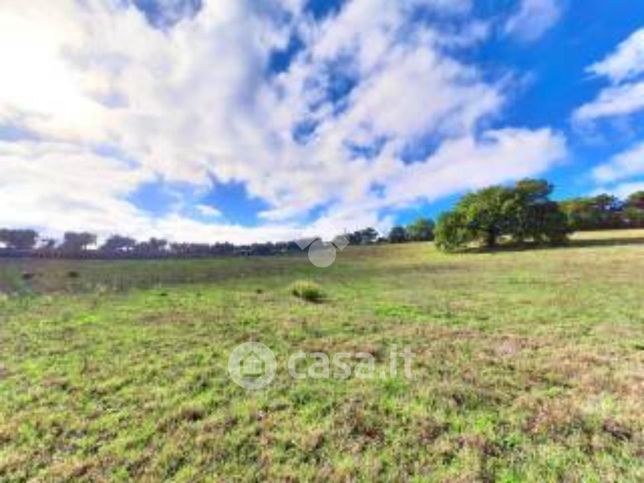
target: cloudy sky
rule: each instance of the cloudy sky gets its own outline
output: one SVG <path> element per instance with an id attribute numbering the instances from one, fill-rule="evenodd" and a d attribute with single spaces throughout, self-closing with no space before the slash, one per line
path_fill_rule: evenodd
<path id="1" fill-rule="evenodd" d="M 90 230 L 103 236 L 116 232 L 140 237 L 159 236 L 173 240 L 241 242 L 290 239 L 313 234 L 327 236 L 370 225 L 386 231 L 391 224 L 441 212 L 466 190 L 529 176 L 546 177 L 558 185 L 558 198 L 607 191 L 622 195 L 644 187 L 644 4 L 639 0 L 154 0 L 0 0 L 0 226 L 30 227 L 55 236 L 66 230 Z"/>

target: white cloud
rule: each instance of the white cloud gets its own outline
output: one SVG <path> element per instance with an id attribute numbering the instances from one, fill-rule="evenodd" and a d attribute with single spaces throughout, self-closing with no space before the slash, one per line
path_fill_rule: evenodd
<path id="1" fill-rule="evenodd" d="M 565 138 L 549 129 L 530 131 L 515 129 L 507 129 L 496 131 L 489 131 L 483 134 L 479 140 L 468 137 L 446 142 L 439 150 L 424 163 L 416 164 L 404 171 L 389 184 L 390 199 L 400 203 L 408 203 L 419 197 L 434 200 L 449 194 L 475 188 L 481 188 L 488 185 L 536 175 L 546 171 L 554 163 L 564 159 L 567 151 Z M 422 184 L 417 180 L 423 180 Z"/>
<path id="2" fill-rule="evenodd" d="M 618 46 L 615 51 L 603 60 L 590 66 L 587 70 L 592 73 L 606 78 L 614 84 L 600 91 L 596 99 L 579 107 L 573 114 L 573 120 L 579 122 L 587 122 L 605 118 L 628 116 L 644 110 L 644 81 L 637 81 L 638 75 L 644 72 L 644 28 L 636 32 Z"/>
<path id="3" fill-rule="evenodd" d="M 60 0 L 53 9 L 49 0 L 5 0 L 0 6 L 0 56 L 4 64 L 0 82 L 0 122 L 29 131 L 37 140 L 0 144 L 0 158 L 5 182 L 0 184 L 0 225 L 29 225 L 52 231 L 83 228 L 102 234 L 117 231 L 142 237 L 159 236 L 200 241 L 242 241 L 295 238 L 307 230 L 322 230 L 325 234 L 370 225 L 385 227 L 392 222 L 377 215 L 382 207 L 438 197 L 473 187 L 542 172 L 564 154 L 564 140 L 550 130 L 500 129 L 477 137 L 480 124 L 499 115 L 505 102 L 505 82 L 488 80 L 479 69 L 449 56 L 443 47 L 466 48 L 488 34 L 486 24 L 466 17 L 472 4 L 467 0 L 352 0 L 337 15 L 318 23 L 303 13 L 301 0 L 273 0 L 291 14 L 288 21 L 268 14 L 264 4 L 250 0 L 209 1 L 194 18 L 176 10 L 178 3 L 168 0 L 168 23 L 183 19 L 165 31 L 152 28 L 138 9 L 116 2 Z M 250 196 L 261 198 L 272 207 L 261 216 L 265 223 L 255 228 L 227 225 L 221 218 L 208 223 L 187 219 L 175 210 L 163 217 L 152 217 L 127 199 L 142 183 L 159 178 L 207 189 L 213 176 L 220 182 L 243 182 Z M 287 71 L 275 76 L 266 74 L 271 52 L 284 47 L 295 32 L 306 45 Z M 411 9 L 420 5 L 463 20 L 462 30 L 451 32 L 410 20 Z M 409 166 L 400 160 L 404 148 L 431 136 L 439 146 L 436 154 Z M 339 104 L 328 93 L 344 75 L 356 85 Z M 296 143 L 291 132 L 305 120 L 316 126 L 309 138 Z M 305 229 L 297 222 L 318 206 L 325 206 L 324 214 Z M 357 157 L 348 145 L 368 147 L 381 143 L 373 158 Z M 542 28 L 556 16 L 548 8 L 538 16 Z M 110 146 L 120 156 L 98 155 L 96 146 Z M 209 207 L 195 207 L 204 215 L 216 217 Z"/>
<path id="4" fill-rule="evenodd" d="M 616 50 L 600 62 L 594 64 L 589 67 L 588 71 L 597 75 L 609 78 L 613 82 L 621 82 L 636 77 L 644 72 L 644 27 L 634 33 L 617 47 Z"/>
<path id="5" fill-rule="evenodd" d="M 525 41 L 533 41 L 539 38 L 547 31 L 554 26 L 561 16 L 561 9 L 556 0 L 522 0 L 517 12 L 506 21 L 505 28 L 506 33 L 514 36 Z"/>
<path id="6" fill-rule="evenodd" d="M 107 227 L 123 226 L 124 230 L 130 230 L 141 225 L 141 216 L 135 208 L 125 200 L 127 195 L 140 184 L 151 179 L 151 173 L 130 166 L 124 162 L 92 153 L 71 143 L 25 141 L 17 143 L 0 142 L 0 161 L 3 171 L 0 181 L 0 219 L 3 224 L 14 226 L 22 225 L 45 228 L 49 231 L 58 231 L 86 229 L 100 231 Z"/>
<path id="7" fill-rule="evenodd" d="M 217 209 L 214 207 L 207 205 L 200 204 L 196 206 L 197 211 L 204 216 L 211 217 L 219 217 L 222 215 L 221 211 Z"/>
<path id="8" fill-rule="evenodd" d="M 606 118 L 629 115 L 640 111 L 644 109 L 644 82 L 638 82 L 607 88 L 601 91 L 599 95 L 595 100 L 580 107 L 573 114 L 574 120 L 579 121 L 589 121 Z"/>
<path id="9" fill-rule="evenodd" d="M 607 163 L 596 167 L 593 171 L 593 175 L 596 181 L 603 183 L 610 183 L 638 176 L 644 176 L 644 141 L 628 150 L 615 156 Z"/>

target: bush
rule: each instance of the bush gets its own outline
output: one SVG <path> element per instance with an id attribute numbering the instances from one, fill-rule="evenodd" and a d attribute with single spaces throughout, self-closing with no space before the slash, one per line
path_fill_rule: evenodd
<path id="1" fill-rule="evenodd" d="M 32 272 L 23 272 L 21 276 L 22 279 L 26 281 L 33 280 L 31 279 L 35 278 L 36 274 Z"/>
<path id="2" fill-rule="evenodd" d="M 317 284 L 313 282 L 307 281 L 296 281 L 291 285 L 290 290 L 293 295 L 309 302 L 319 303 L 325 298 L 324 293 L 321 287 Z"/>

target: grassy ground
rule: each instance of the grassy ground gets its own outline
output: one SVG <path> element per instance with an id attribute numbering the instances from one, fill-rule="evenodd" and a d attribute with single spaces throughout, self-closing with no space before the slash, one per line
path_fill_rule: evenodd
<path id="1" fill-rule="evenodd" d="M 328 481 L 641 481 L 644 477 L 644 244 L 644 232 L 624 231 L 580 236 L 571 248 L 486 254 L 444 255 L 425 244 L 346 249 L 331 269 L 315 269 L 304 257 L 150 262 L 72 262 L 54 261 L 0 262 L 0 290 L 21 295 L 0 298 L 0 480 L 187 481 L 309 480 Z M 358 351 L 373 354 L 379 369 L 387 367 L 392 346 L 409 346 L 415 354 L 411 381 L 402 375 L 372 378 L 292 380 L 285 368 L 287 355 L 297 351 Z M 229 353 L 239 342 L 260 341 L 273 349 L 279 362 L 276 380 L 264 391 L 248 392 L 230 381 L 226 368 Z M 322 303 L 310 303 L 291 294 L 291 283 L 303 279 L 317 283 L 326 294 Z M 23 270 L 37 275 L 30 281 L 21 280 Z"/>

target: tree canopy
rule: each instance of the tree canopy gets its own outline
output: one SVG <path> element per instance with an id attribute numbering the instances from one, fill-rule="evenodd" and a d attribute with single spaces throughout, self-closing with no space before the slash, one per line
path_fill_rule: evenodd
<path id="1" fill-rule="evenodd" d="M 391 243 L 397 244 L 406 242 L 408 239 L 408 234 L 404 227 L 400 226 L 394 226 L 391 230 L 388 236 L 388 241 Z"/>
<path id="2" fill-rule="evenodd" d="M 406 229 L 408 236 L 411 241 L 431 241 L 434 239 L 434 235 L 435 225 L 434 221 L 428 218 L 421 217 L 409 225 L 408 225 Z"/>
<path id="3" fill-rule="evenodd" d="M 440 217 L 435 233 L 437 246 L 445 250 L 454 250 L 475 243 L 490 248 L 495 247 L 503 237 L 519 242 L 531 241 L 537 243 L 561 243 L 565 241 L 569 230 L 566 217 L 557 204 L 549 198 L 553 188 L 547 181 L 527 179 L 517 183 L 512 187 L 492 186 L 465 195 L 457 204 L 453 210 Z"/>
<path id="4" fill-rule="evenodd" d="M 2 243 L 8 248 L 18 250 L 29 250 L 34 248 L 38 237 L 36 231 L 28 229 L 0 229 L 0 243 Z"/>

